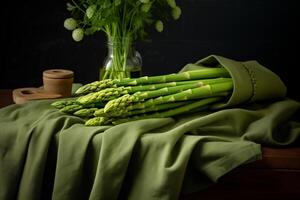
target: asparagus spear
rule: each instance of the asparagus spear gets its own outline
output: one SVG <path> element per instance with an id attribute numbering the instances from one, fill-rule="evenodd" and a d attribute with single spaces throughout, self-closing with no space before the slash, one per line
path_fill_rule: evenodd
<path id="1" fill-rule="evenodd" d="M 64 107 L 59 110 L 60 112 L 67 113 L 71 114 L 83 108 L 83 106 L 79 104 L 75 104 L 71 105 L 68 105 Z"/>
<path id="2" fill-rule="evenodd" d="M 187 89 L 201 86 L 205 84 L 218 83 L 224 82 L 230 80 L 230 78 L 218 78 L 216 79 L 211 79 L 191 81 L 173 82 L 159 84 L 147 85 L 133 86 L 123 87 L 123 86 L 112 88 L 103 89 L 103 90 L 85 95 L 78 98 L 77 101 L 82 104 L 86 104 L 93 103 L 101 101 L 107 101 L 115 99 L 125 94 L 131 94 L 136 92 L 147 91 L 138 95 L 141 99 L 144 95 L 145 98 L 151 98 L 163 95 L 171 94 L 175 92 L 181 91 Z"/>
<path id="3" fill-rule="evenodd" d="M 101 117 L 96 117 L 92 118 L 86 121 L 85 124 L 87 126 L 97 126 L 106 125 L 112 123 L 113 119 L 114 120 L 113 118 Z"/>
<path id="4" fill-rule="evenodd" d="M 92 103 L 88 104 L 82 104 L 77 101 L 73 99 L 71 100 L 62 100 L 56 101 L 51 104 L 52 106 L 60 110 L 60 112 L 68 113 L 71 114 L 81 109 L 88 108 L 99 108 L 104 107 L 104 104 L 101 102 Z"/>
<path id="5" fill-rule="evenodd" d="M 180 73 L 156 76 L 152 76 L 148 77 L 148 76 L 132 79 L 134 78 L 117 79 L 111 80 L 112 79 L 107 79 L 100 81 L 96 81 L 92 83 L 88 84 L 85 85 L 79 88 L 75 93 L 78 94 L 86 94 L 92 92 L 99 91 L 102 89 L 110 87 L 129 86 L 148 84 L 165 83 L 169 82 L 173 82 L 202 79 L 222 77 L 230 77 L 230 75 L 226 69 L 224 68 L 205 68 L 207 69 L 202 69 Z"/>
<path id="6" fill-rule="evenodd" d="M 52 106 L 58 109 L 60 109 L 67 106 L 71 105 L 75 105 L 79 104 L 75 101 L 77 100 L 58 100 L 60 101 L 56 101 L 51 104 Z"/>
<path id="7" fill-rule="evenodd" d="M 162 112 L 160 112 L 149 115 L 135 116 L 131 118 L 126 118 L 114 120 L 112 120 L 112 123 L 115 125 L 120 124 L 126 122 L 144 119 L 155 118 L 160 118 L 171 117 L 176 115 L 185 113 L 191 111 L 195 109 L 198 109 L 202 107 L 206 107 L 206 106 L 221 100 L 223 98 L 221 97 L 211 97 L 213 98 L 208 98 L 204 99 L 185 105 L 179 107 L 174 109 L 169 110 Z"/>
<path id="8" fill-rule="evenodd" d="M 86 121 L 85 125 L 90 126 L 96 126 L 107 125 L 111 123 L 115 125 L 127 122 L 136 120 L 154 118 L 158 118 L 171 117 L 176 115 L 185 113 L 195 109 L 199 110 L 202 108 L 207 108 L 207 106 L 218 101 L 222 99 L 222 97 L 212 97 L 214 98 L 209 98 L 186 104 L 182 106 L 177 107 L 177 108 L 158 113 L 156 113 L 148 115 L 144 115 L 136 116 L 129 118 L 120 118 L 100 117 L 95 117 Z"/>
<path id="9" fill-rule="evenodd" d="M 99 91 L 106 88 L 112 87 L 116 87 L 116 84 L 113 82 L 117 82 L 116 81 L 109 79 L 104 79 L 106 80 L 96 81 L 95 81 L 91 83 L 84 85 L 79 88 L 78 89 L 78 90 L 74 93 L 78 95 L 81 94 L 87 94 L 91 92 Z"/>
<path id="10" fill-rule="evenodd" d="M 134 115 L 147 113 L 150 112 L 159 111 L 173 108 L 188 104 L 193 102 L 195 101 L 184 101 L 180 102 L 177 102 L 162 104 L 145 108 L 143 107 L 143 103 L 139 102 L 137 103 L 141 108 L 142 109 L 132 110 L 124 113 L 123 112 L 121 117 L 125 117 Z M 95 116 L 100 117 L 109 117 L 109 115 L 103 111 L 105 110 L 103 109 L 99 109 L 94 112 L 94 113 Z"/>
<path id="11" fill-rule="evenodd" d="M 118 87 L 114 88 L 107 88 L 97 92 L 87 94 L 87 95 L 79 97 L 76 101 L 82 104 L 86 104 L 104 101 L 106 101 L 117 98 L 125 94 L 128 94 L 128 91 L 122 87 Z"/>
<path id="12" fill-rule="evenodd" d="M 73 113 L 73 115 L 78 116 L 84 118 L 88 118 L 94 116 L 94 113 L 100 109 L 98 108 L 82 108 L 84 109 L 77 110 L 77 111 Z"/>
<path id="13" fill-rule="evenodd" d="M 181 101 L 193 99 L 200 98 L 210 97 L 223 92 L 231 91 L 233 87 L 233 83 L 232 80 L 221 83 L 213 84 L 191 89 L 186 90 L 177 93 L 164 96 L 160 96 L 157 98 L 148 100 L 144 102 L 143 101 L 143 106 L 147 107 L 164 103 L 171 102 Z M 132 107 L 128 106 L 133 102 L 138 102 L 136 101 L 140 100 L 139 95 L 139 93 L 134 93 L 137 95 L 125 95 L 115 100 L 110 101 L 105 105 L 104 110 L 105 113 L 109 113 L 111 115 L 122 115 L 122 113 L 128 112 L 128 109 L 139 109 L 133 105 Z"/>

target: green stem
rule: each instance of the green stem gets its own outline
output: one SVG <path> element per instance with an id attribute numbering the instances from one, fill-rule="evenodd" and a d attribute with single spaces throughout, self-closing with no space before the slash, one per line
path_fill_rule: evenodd
<path id="1" fill-rule="evenodd" d="M 143 104 L 139 102 L 138 104 L 140 105 L 141 109 L 140 109 L 129 111 L 121 115 L 123 116 L 120 117 L 125 117 L 135 115 L 142 114 L 150 112 L 165 110 L 178 107 L 184 105 L 194 102 L 195 101 L 183 101 L 181 102 L 177 102 L 162 104 L 150 107 L 144 108 L 143 109 Z M 100 117 L 111 117 L 113 116 L 107 115 L 104 111 L 104 109 L 97 109 L 99 110 L 95 111 L 94 115 Z M 121 116 L 117 116 L 115 117 L 119 117 Z"/>
<path id="2" fill-rule="evenodd" d="M 82 12 L 85 14 L 85 11 L 73 0 L 71 0 L 74 5 Z"/>
<path id="3" fill-rule="evenodd" d="M 199 70 L 189 71 L 181 73 L 164 75 L 158 76 L 153 76 L 149 77 L 147 76 L 134 79 L 115 80 L 115 81 L 118 86 L 122 86 L 137 85 L 144 84 L 163 83 L 176 81 L 183 81 L 201 79 L 213 78 L 222 77 L 230 77 L 230 75 L 226 69 L 224 68 L 206 68 L 208 69 L 203 69 Z"/>
<path id="4" fill-rule="evenodd" d="M 86 118 L 94 116 L 95 111 L 99 110 L 99 108 L 82 108 L 84 109 L 77 110 L 77 111 L 73 113 L 73 115 Z"/>
<path id="5" fill-rule="evenodd" d="M 85 124 L 87 126 L 99 126 L 106 125 L 112 122 L 114 119 L 103 117 L 96 117 L 92 118 L 86 121 Z"/>
<path id="6" fill-rule="evenodd" d="M 134 95 L 139 97 L 138 98 L 134 98 L 137 102 L 141 99 L 152 98 L 162 96 L 197 87 L 200 87 L 206 84 L 211 84 L 222 83 L 227 82 L 232 80 L 229 78 L 218 78 L 216 79 L 210 79 L 199 81 L 191 81 L 173 82 L 157 84 L 147 85 L 134 86 L 122 87 L 124 86 L 118 87 L 113 87 L 104 89 L 97 92 L 90 93 L 83 96 L 79 97 L 76 101 L 84 105 L 93 103 L 110 101 L 116 99 L 116 101 L 121 101 L 116 98 L 125 98 L 121 95 L 137 93 Z M 126 101 L 131 104 L 131 101 Z"/>
<path id="7" fill-rule="evenodd" d="M 172 94 L 180 92 L 185 90 L 202 87 L 203 86 L 207 84 L 227 83 L 232 83 L 232 80 L 230 79 L 220 79 L 217 81 L 209 81 L 211 80 L 205 81 L 201 81 L 189 84 L 185 84 L 172 87 L 167 87 L 156 90 L 143 92 L 136 93 L 136 94 L 140 99 L 141 100 L 163 96 Z"/>
<path id="8" fill-rule="evenodd" d="M 160 118 L 171 117 L 180 114 L 186 113 L 195 109 L 199 109 L 200 108 L 211 104 L 221 100 L 223 98 L 221 97 L 215 97 L 211 98 L 208 98 L 200 100 L 196 102 L 181 106 L 180 107 L 169 110 L 168 110 L 164 112 L 155 113 L 150 115 L 138 116 L 131 118 L 120 119 L 113 121 L 113 124 L 117 125 L 118 124 L 126 122 L 144 119 L 155 118 Z"/>
<path id="9" fill-rule="evenodd" d="M 97 81 L 83 86 L 76 91 L 76 94 L 84 94 L 101 90 L 102 89 L 109 87 L 112 85 L 121 86 L 132 86 L 139 85 L 154 84 L 172 82 L 186 81 L 193 80 L 197 80 L 215 78 L 226 77 L 230 78 L 230 74 L 228 72 L 225 68 L 206 68 L 208 69 L 203 69 L 174 74 L 172 74 L 157 76 L 135 78 L 131 78 L 120 80 L 116 79 L 112 80 L 109 80 Z"/>
<path id="10" fill-rule="evenodd" d="M 209 79 L 197 80 L 187 81 L 171 82 L 154 84 L 146 85 L 131 86 L 127 86 L 126 88 L 128 91 L 128 93 L 133 93 L 143 91 L 147 91 L 161 89 L 161 88 L 177 86 L 189 84 L 198 84 L 199 86 L 201 85 L 217 83 L 225 82 L 231 80 L 231 78 L 218 78 L 214 79 Z"/>
<path id="11" fill-rule="evenodd" d="M 112 27 L 113 32 L 113 36 L 109 38 L 108 37 L 108 42 L 109 48 L 112 54 L 112 64 L 111 68 L 107 69 L 104 74 L 103 79 L 107 78 L 114 79 L 122 79 L 128 77 L 128 75 L 126 72 L 127 63 L 127 59 L 131 45 L 131 38 L 126 35 L 126 33 L 122 33 L 119 29 L 119 27 L 115 24 L 113 24 Z"/>
<path id="12" fill-rule="evenodd" d="M 202 98 L 214 96 L 214 95 L 232 90 L 233 86 L 232 80 L 228 80 L 224 82 L 209 85 L 205 85 L 200 87 L 197 83 L 178 86 L 168 88 L 164 88 L 157 90 L 145 92 L 136 93 L 133 95 L 125 95 L 117 99 L 109 101 L 104 108 L 105 113 L 116 113 L 127 112 L 129 108 L 134 110 L 134 106 L 130 107 L 130 104 L 149 98 L 154 98 L 156 99 L 151 99 L 144 102 L 145 107 L 151 106 L 168 102 L 182 101 L 192 99 Z"/>

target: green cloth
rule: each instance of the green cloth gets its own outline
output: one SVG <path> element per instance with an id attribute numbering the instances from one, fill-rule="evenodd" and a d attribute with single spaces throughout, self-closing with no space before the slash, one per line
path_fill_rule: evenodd
<path id="1" fill-rule="evenodd" d="M 187 64 L 181 71 L 195 70 L 207 67 L 223 67 L 227 69 L 233 79 L 234 83 L 234 88 L 233 93 L 229 101 L 223 104 L 218 106 L 218 108 L 231 107 L 231 106 L 240 105 L 247 102 L 252 102 L 269 99 L 275 99 L 285 97 L 286 93 L 286 87 L 280 78 L 280 77 L 268 69 L 259 64 L 257 61 L 251 61 L 241 62 L 226 58 L 220 56 L 212 55 L 200 60 L 194 64 Z"/>
<path id="2" fill-rule="evenodd" d="M 59 112 L 50 106 L 51 100 L 33 101 L 25 105 L 14 105 L 0 109 L 0 199 L 6 200 L 17 199 L 25 200 L 46 199 L 70 200 L 77 199 L 101 199 L 162 200 L 177 199 L 181 193 L 188 193 L 203 189 L 215 182 L 223 175 L 240 165 L 254 161 L 261 158 L 261 152 L 260 145 L 283 146 L 295 144 L 300 134 L 299 112 L 300 108 L 300 103 L 286 98 L 271 100 L 285 95 L 283 90 L 269 100 L 250 103 L 251 99 L 269 99 L 262 94 L 255 98 L 251 95 L 241 101 L 235 100 L 233 105 L 225 101 L 230 107 L 219 110 L 198 112 L 173 118 L 148 119 L 130 122 L 114 126 L 85 127 L 83 120 L 77 117 L 67 115 Z M 235 90 L 238 90 L 239 83 L 235 80 Z M 226 66 L 234 63 L 229 61 Z M 243 106 L 236 105 L 239 101 Z M 199 67 L 193 64 L 193 68 Z M 239 80 L 244 80 L 242 76 Z M 217 59 L 226 59 L 221 57 Z"/>

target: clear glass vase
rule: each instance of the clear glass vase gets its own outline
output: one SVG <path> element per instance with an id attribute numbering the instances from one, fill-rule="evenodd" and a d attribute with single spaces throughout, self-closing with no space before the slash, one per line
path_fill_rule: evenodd
<path id="1" fill-rule="evenodd" d="M 142 59 L 140 53 L 137 51 L 135 49 L 134 43 L 131 38 L 108 38 L 107 46 L 108 50 L 108 54 L 104 60 L 103 65 L 100 70 L 99 80 L 108 79 L 114 79 L 133 78 L 140 77 L 142 70 Z"/>

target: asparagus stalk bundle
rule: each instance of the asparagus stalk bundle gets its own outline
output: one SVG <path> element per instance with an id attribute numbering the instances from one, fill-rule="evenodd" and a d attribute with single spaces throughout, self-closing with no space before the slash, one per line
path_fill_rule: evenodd
<path id="1" fill-rule="evenodd" d="M 197 80 L 191 81 L 171 82 L 167 83 L 157 84 L 146 85 L 132 86 L 125 87 L 123 86 L 111 88 L 107 88 L 97 92 L 92 92 L 83 96 L 79 97 L 77 100 L 79 103 L 84 104 L 94 103 L 112 100 L 126 94 L 131 94 L 135 93 L 138 94 L 139 98 L 151 98 L 164 95 L 175 93 L 179 91 L 183 91 L 183 90 L 197 87 L 212 83 L 219 83 L 231 80 L 230 78 L 218 78 L 216 79 Z M 138 93 L 142 91 L 144 93 Z"/>
<path id="2" fill-rule="evenodd" d="M 76 91 L 76 95 L 82 95 L 75 99 L 58 101 L 51 104 L 62 112 L 74 115 L 85 119 L 87 126 L 107 125 L 118 124 L 135 120 L 153 118 L 172 117 L 184 113 L 191 112 L 196 110 L 209 109 L 210 105 L 225 99 L 231 94 L 233 87 L 233 83 L 228 72 L 223 68 L 210 68 L 191 71 L 181 73 L 147 77 L 119 79 L 112 80 L 108 79 L 87 84 L 83 86 Z"/>
<path id="3" fill-rule="evenodd" d="M 104 108 L 105 113 L 120 113 L 126 112 L 130 109 L 132 110 L 138 108 L 134 105 L 130 106 L 131 103 L 143 101 L 148 98 L 153 98 L 143 103 L 144 107 L 154 106 L 154 105 L 171 102 L 182 101 L 207 97 L 209 97 L 222 94 L 222 93 L 232 89 L 233 86 L 232 79 L 222 83 L 219 83 L 197 87 L 197 85 L 182 85 L 185 87 L 177 86 L 176 85 L 174 90 L 166 88 L 165 90 L 161 89 L 156 91 L 152 91 L 140 93 L 136 93 L 132 95 L 125 95 L 114 100 L 109 101 Z M 114 116 L 117 114 L 112 114 L 110 115 Z M 185 88 L 182 91 L 181 88 Z M 158 95 L 162 93 L 164 95 Z"/>
<path id="4" fill-rule="evenodd" d="M 122 123 L 136 120 L 154 118 L 158 118 L 171 117 L 176 115 L 185 113 L 193 110 L 194 109 L 216 102 L 222 99 L 221 97 L 213 97 L 211 98 L 207 98 L 197 101 L 193 103 L 188 104 L 174 109 L 165 111 L 160 113 L 160 112 L 148 115 L 137 116 L 130 118 L 126 118 L 118 119 L 113 121 L 113 124 L 118 124 Z"/>
<path id="5" fill-rule="evenodd" d="M 222 99 L 222 97 L 210 97 L 212 98 L 207 98 L 197 101 L 172 109 L 166 111 L 153 113 L 148 115 L 137 115 L 133 117 L 118 118 L 104 117 L 95 117 L 90 119 L 86 121 L 86 125 L 89 126 L 95 126 L 106 125 L 110 123 L 111 123 L 115 125 L 127 122 L 144 119 L 156 118 L 160 118 L 171 117 L 176 115 L 185 113 L 194 110 L 192 109 L 207 108 L 208 104 L 214 103 Z"/>
<path id="6" fill-rule="evenodd" d="M 120 79 L 122 80 L 118 79 L 110 80 L 112 79 L 107 79 L 100 81 L 96 81 L 92 83 L 83 86 L 76 91 L 76 94 L 87 94 L 93 92 L 99 91 L 105 88 L 113 87 L 126 86 L 130 86 L 161 83 L 173 82 L 193 80 L 197 80 L 209 78 L 227 77 L 231 76 L 225 68 L 210 68 L 208 69 L 204 69 L 184 72 L 182 73 L 172 74 L 157 76 L 148 77 L 148 76 L 138 78 L 134 79 L 130 78 Z"/>

